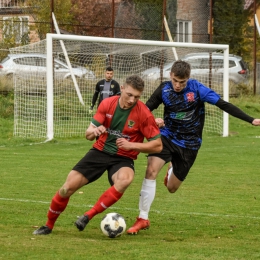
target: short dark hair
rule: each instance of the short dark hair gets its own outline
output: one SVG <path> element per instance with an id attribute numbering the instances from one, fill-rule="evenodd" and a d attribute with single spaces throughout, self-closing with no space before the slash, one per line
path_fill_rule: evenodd
<path id="1" fill-rule="evenodd" d="M 144 82 L 142 78 L 140 76 L 136 75 L 130 75 L 132 76 L 128 76 L 125 81 L 125 84 L 129 85 L 135 89 L 141 91 L 145 90 L 144 89 Z"/>
<path id="2" fill-rule="evenodd" d="M 106 68 L 106 71 L 113 71 L 113 68 L 109 66 L 109 67 Z"/>
<path id="3" fill-rule="evenodd" d="M 172 73 L 174 73 L 174 75 L 182 79 L 185 79 L 190 77 L 190 75 L 191 69 L 190 64 L 185 61 L 181 60 L 177 60 L 177 61 L 173 63 L 171 70 Z"/>

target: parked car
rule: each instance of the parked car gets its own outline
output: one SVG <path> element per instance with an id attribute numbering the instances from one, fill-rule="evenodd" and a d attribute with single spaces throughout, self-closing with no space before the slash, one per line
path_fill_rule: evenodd
<path id="1" fill-rule="evenodd" d="M 224 58 L 222 53 L 212 53 L 211 58 L 209 53 L 192 53 L 184 56 L 183 60 L 184 60 L 190 63 L 192 69 L 191 73 L 192 77 L 196 78 L 204 76 L 209 75 L 210 67 L 211 67 L 212 74 L 213 78 L 219 75 L 223 75 L 224 70 L 223 65 L 223 58 Z M 247 65 L 240 56 L 229 54 L 229 79 L 231 83 L 237 83 L 245 82 L 248 76 L 248 67 Z"/>
<path id="2" fill-rule="evenodd" d="M 210 60 L 210 53 L 192 53 L 181 58 L 191 64 L 191 77 L 203 81 L 204 84 L 207 84 L 209 82 L 205 82 L 208 77 L 210 69 L 210 63 L 211 65 L 211 69 L 213 78 L 219 75 L 223 74 L 224 69 L 223 68 L 223 53 L 212 53 L 211 58 L 211 63 Z M 248 69 L 247 65 L 240 56 L 229 54 L 229 80 L 234 83 L 238 83 L 243 82 L 247 79 L 248 73 Z M 143 79 L 152 80 L 156 81 L 160 79 L 160 67 L 153 67 L 142 72 Z M 169 80 L 169 76 L 173 62 L 164 64 L 163 72 L 162 81 Z"/>
<path id="3" fill-rule="evenodd" d="M 161 71 L 160 67 L 156 66 L 158 67 L 154 67 L 147 69 L 141 73 L 141 77 L 145 80 L 149 80 L 154 81 L 160 80 L 161 76 Z M 173 62 L 169 63 L 165 63 L 163 66 L 163 72 L 162 81 L 169 80 L 170 78 L 170 74 L 171 68 L 173 64 Z"/>
<path id="4" fill-rule="evenodd" d="M 34 75 L 41 76 L 46 76 L 46 60 L 47 56 L 44 54 L 36 54 L 29 53 L 25 54 L 10 54 L 0 62 L 0 76 L 13 76 L 14 73 L 19 73 L 22 75 L 33 73 Z M 63 62 L 57 59 L 54 59 L 54 74 L 55 78 L 59 78 L 59 77 L 64 79 L 71 78 L 71 73 L 67 65 Z M 80 78 L 95 79 L 94 72 L 85 68 L 86 67 L 76 66 L 72 64 L 72 71 L 75 76 L 76 77 Z"/>

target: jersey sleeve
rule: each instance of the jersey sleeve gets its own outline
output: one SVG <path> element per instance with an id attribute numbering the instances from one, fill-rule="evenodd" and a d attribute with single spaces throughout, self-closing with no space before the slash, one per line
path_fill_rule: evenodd
<path id="1" fill-rule="evenodd" d="M 149 111 L 154 111 L 152 110 L 157 109 L 162 102 L 162 89 L 164 85 L 163 86 L 163 82 L 153 93 L 150 97 L 148 101 L 146 102 L 146 106 L 151 110 Z"/>
<path id="2" fill-rule="evenodd" d="M 120 86 L 118 82 L 116 81 L 114 81 L 115 89 L 115 95 L 120 95 L 121 93 Z"/>
<path id="3" fill-rule="evenodd" d="M 159 128 L 156 123 L 154 117 L 147 107 L 144 107 L 143 110 L 147 110 L 144 117 L 142 121 L 141 127 L 141 131 L 144 137 L 149 141 L 157 139 L 161 137 Z"/>
<path id="4" fill-rule="evenodd" d="M 99 86 L 100 82 L 99 81 L 96 85 L 94 94 L 92 98 L 92 102 L 91 105 L 93 108 L 95 104 L 98 97 L 100 91 Z"/>
<path id="5" fill-rule="evenodd" d="M 240 109 L 234 105 L 228 102 L 227 102 L 220 98 L 217 102 L 216 105 L 218 107 L 229 114 L 235 117 L 245 121 L 252 124 L 254 118 L 250 116 L 245 113 Z"/>
<path id="6" fill-rule="evenodd" d="M 98 107 L 96 114 L 94 115 L 91 121 L 92 123 L 93 124 L 98 127 L 99 126 L 103 124 L 104 123 L 107 109 L 106 110 L 107 102 L 104 102 L 106 99 L 102 101 Z"/>
<path id="7" fill-rule="evenodd" d="M 220 98 L 220 97 L 216 92 L 209 88 L 205 86 L 201 83 L 197 81 L 198 86 L 198 90 L 200 97 L 201 101 L 209 103 L 213 105 L 215 105 Z"/>

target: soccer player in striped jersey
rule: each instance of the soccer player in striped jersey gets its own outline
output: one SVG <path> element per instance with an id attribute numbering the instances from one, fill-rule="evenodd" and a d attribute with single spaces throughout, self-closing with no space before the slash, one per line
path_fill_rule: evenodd
<path id="1" fill-rule="evenodd" d="M 162 149 L 162 145 L 160 131 L 152 114 L 145 104 L 139 100 L 144 88 L 144 81 L 138 76 L 134 75 L 128 77 L 121 89 L 121 96 L 114 96 L 103 100 L 99 106 L 97 112 L 94 116 L 90 125 L 86 131 L 86 139 L 93 141 L 98 135 L 98 138 L 91 149 L 87 153 L 73 168 L 68 175 L 66 181 L 53 197 L 48 211 L 46 224 L 33 232 L 36 235 L 46 235 L 51 233 L 55 223 L 60 214 L 64 211 L 69 201 L 70 196 L 83 186 L 92 183 L 101 177 L 106 170 L 108 173 L 108 177 L 111 187 L 103 193 L 93 207 L 76 220 L 75 225 L 79 231 L 83 231 L 88 222 L 96 215 L 102 212 L 118 201 L 132 181 L 134 177 L 134 161 L 139 153 L 159 153 Z M 148 142 L 143 143 L 145 137 Z"/>
<path id="2" fill-rule="evenodd" d="M 186 177 L 196 158 L 197 154 L 202 142 L 202 134 L 205 117 L 205 102 L 216 106 L 233 116 L 245 121 L 255 126 L 260 126 L 260 119 L 255 119 L 246 114 L 237 107 L 225 101 L 215 92 L 194 79 L 189 79 L 191 70 L 190 66 L 187 62 L 179 60 L 174 63 L 171 69 L 170 76 L 171 80 L 162 83 L 154 92 L 146 103 L 147 107 L 152 111 L 157 108 L 160 104 L 164 104 L 164 119 L 156 119 L 157 124 L 161 126 L 160 132 L 162 136 L 163 150 L 159 153 L 148 154 L 148 163 L 145 178 L 143 181 L 139 199 L 139 208 L 140 212 L 134 225 L 126 231 L 129 234 L 137 234 L 140 230 L 149 228 L 150 224 L 148 217 L 151 205 L 155 197 L 156 183 L 156 177 L 165 164 L 170 162 L 169 169 L 165 178 L 165 185 L 170 193 L 176 192 Z"/>

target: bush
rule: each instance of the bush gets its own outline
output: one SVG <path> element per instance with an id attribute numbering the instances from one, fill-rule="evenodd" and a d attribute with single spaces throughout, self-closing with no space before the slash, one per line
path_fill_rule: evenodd
<path id="1" fill-rule="evenodd" d="M 237 93 L 238 91 L 239 95 L 247 95 L 245 96 L 252 94 L 252 87 L 250 85 L 243 83 L 239 83 L 236 88 L 237 88 Z"/>
<path id="2" fill-rule="evenodd" d="M 0 94 L 0 117 L 3 118 L 12 118 L 14 114 L 14 96 L 13 92 L 9 92 L 8 94 Z"/>
<path id="3" fill-rule="evenodd" d="M 11 77 L 12 78 L 8 77 L 0 77 L 0 94 L 7 94 L 11 91 L 13 91 L 13 78 Z"/>

